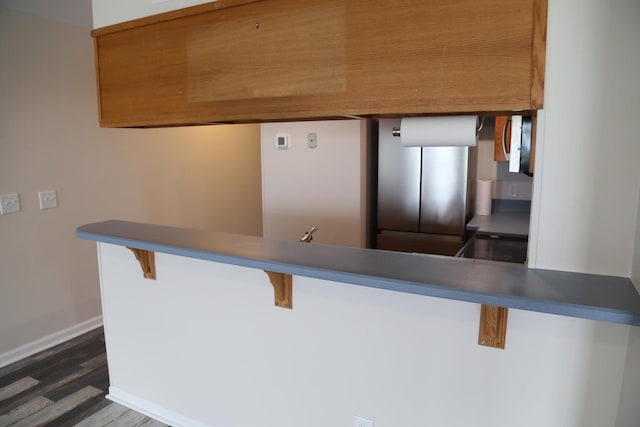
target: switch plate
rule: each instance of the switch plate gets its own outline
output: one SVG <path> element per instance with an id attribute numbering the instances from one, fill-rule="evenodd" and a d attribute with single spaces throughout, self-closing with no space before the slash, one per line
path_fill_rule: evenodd
<path id="1" fill-rule="evenodd" d="M 366 419 L 359 417 L 355 416 L 357 417 L 354 417 L 354 427 L 374 427 L 374 421 Z"/>
<path id="2" fill-rule="evenodd" d="M 19 193 L 8 194 L 0 195 L 0 214 L 6 214 L 18 212 L 21 210 L 19 198 Z"/>
<path id="3" fill-rule="evenodd" d="M 56 208 L 58 207 L 57 200 L 57 194 L 55 190 L 49 190 L 47 191 L 41 191 L 38 193 L 39 201 L 39 205 L 41 210 Z"/>
<path id="4" fill-rule="evenodd" d="M 290 135 L 286 134 L 280 134 L 276 135 L 276 148 L 279 150 L 285 150 L 289 149 L 291 144 L 290 141 Z"/>
<path id="5" fill-rule="evenodd" d="M 315 133 L 309 133 L 308 132 L 307 137 L 308 148 L 313 149 L 317 148 L 317 134 Z"/>

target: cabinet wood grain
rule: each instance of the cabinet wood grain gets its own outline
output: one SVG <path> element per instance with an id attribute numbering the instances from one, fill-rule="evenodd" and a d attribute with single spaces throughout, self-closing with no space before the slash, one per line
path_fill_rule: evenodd
<path id="1" fill-rule="evenodd" d="M 336 118 L 346 116 L 384 117 L 456 113 L 490 113 L 531 110 L 542 106 L 546 20 L 546 0 L 460 0 L 455 2 L 411 0 L 374 1 L 356 0 L 265 0 L 259 1 L 222 0 L 207 4 L 94 30 L 101 125 L 106 127 L 163 126 L 220 122 L 258 122 L 282 120 Z"/>
<path id="2" fill-rule="evenodd" d="M 505 154 L 505 149 L 508 154 L 510 151 L 511 127 L 507 116 L 496 116 L 495 121 L 494 144 L 494 161 L 506 161 L 508 160 Z M 506 132 L 505 129 L 505 124 L 506 126 Z"/>

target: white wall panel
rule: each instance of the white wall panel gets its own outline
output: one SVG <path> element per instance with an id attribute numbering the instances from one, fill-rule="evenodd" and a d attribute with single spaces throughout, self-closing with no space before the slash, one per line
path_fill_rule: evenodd
<path id="1" fill-rule="evenodd" d="M 93 20 L 93 28 L 99 28 L 135 19 L 196 5 L 211 2 L 217 0 L 113 0 L 91 0 L 92 4 Z"/>
<path id="2" fill-rule="evenodd" d="M 366 134 L 361 128 L 364 122 L 357 120 L 321 121 L 271 123 L 261 124 L 263 223 L 263 235 L 268 238 L 297 240 L 315 224 L 320 228 L 313 237 L 315 242 L 363 247 L 366 231 L 365 214 L 366 210 L 365 159 L 364 151 Z M 291 138 L 291 147 L 287 150 L 276 149 L 276 138 L 277 134 L 288 134 Z M 307 133 L 315 133 L 317 137 L 317 148 L 307 148 Z"/>
<path id="3" fill-rule="evenodd" d="M 540 268 L 586 272 L 630 277 L 637 217 L 637 197 L 640 186 L 640 145 L 638 141 L 638 116 L 640 112 L 640 85 L 638 81 L 640 53 L 636 43 L 640 38 L 640 3 L 634 0 L 603 2 L 596 0 L 549 0 L 545 92 L 544 125 L 538 135 L 540 149 L 537 153 L 534 189 L 538 196 L 533 202 L 534 240 L 529 265 Z"/>
<path id="4" fill-rule="evenodd" d="M 239 427 L 299 427 L 351 426 L 355 415 L 375 420 L 376 427 L 421 426 L 536 427 L 598 427 L 615 425 L 630 327 L 510 309 L 506 350 L 477 346 L 479 305 L 293 276 L 293 311 L 273 306 L 273 291 L 264 271 L 156 253 L 157 281 L 144 280 L 132 254 L 123 247 L 100 244 L 105 325 L 112 386 L 150 404 L 210 426 Z"/>

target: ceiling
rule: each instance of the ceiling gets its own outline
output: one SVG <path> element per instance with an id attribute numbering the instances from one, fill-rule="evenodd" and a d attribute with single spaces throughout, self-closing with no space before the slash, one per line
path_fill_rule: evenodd
<path id="1" fill-rule="evenodd" d="M 4 7 L 10 9 L 69 24 L 86 28 L 92 28 L 92 9 L 91 0 L 0 0 L 0 7 Z"/>

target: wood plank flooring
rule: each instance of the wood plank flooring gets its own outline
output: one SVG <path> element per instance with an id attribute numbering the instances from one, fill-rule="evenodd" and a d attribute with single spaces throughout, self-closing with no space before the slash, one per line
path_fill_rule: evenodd
<path id="1" fill-rule="evenodd" d="M 106 399 L 109 383 L 103 329 L 99 328 L 79 337 L 0 369 L 0 427 L 36 427 L 40 426 L 59 427 L 73 426 L 90 427 L 167 427 L 166 425 Z"/>

